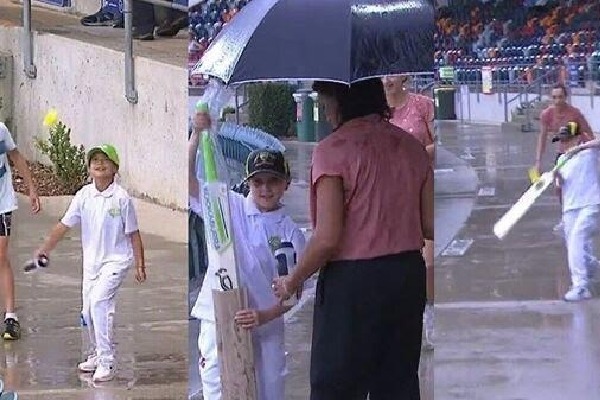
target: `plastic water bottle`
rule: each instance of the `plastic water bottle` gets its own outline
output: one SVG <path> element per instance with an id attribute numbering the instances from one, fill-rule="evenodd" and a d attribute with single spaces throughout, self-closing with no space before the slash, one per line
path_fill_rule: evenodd
<path id="1" fill-rule="evenodd" d="M 278 263 L 278 273 L 279 277 L 286 276 L 295 268 L 296 264 L 296 253 L 293 246 L 292 242 L 282 242 L 279 246 L 274 252 L 275 257 Z M 282 303 L 286 306 L 293 306 L 298 303 L 302 290 L 303 289 L 299 289 L 297 293 L 293 295 L 287 300 Z"/>

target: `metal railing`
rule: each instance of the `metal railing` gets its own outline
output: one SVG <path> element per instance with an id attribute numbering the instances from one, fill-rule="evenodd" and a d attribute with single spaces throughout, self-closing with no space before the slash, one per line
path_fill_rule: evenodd
<path id="1" fill-rule="evenodd" d="M 434 87 L 448 87 L 456 89 L 456 96 L 457 106 L 460 105 L 460 121 L 471 120 L 471 102 L 481 103 L 481 96 L 495 96 L 503 111 L 504 122 L 510 122 L 511 104 L 519 103 L 517 107 L 513 107 L 519 115 L 525 116 L 524 126 L 531 128 L 533 121 L 533 111 L 536 102 L 544 100 L 554 85 L 558 83 L 565 84 L 570 93 L 570 97 L 575 96 L 581 98 L 586 96 L 590 97 L 590 105 L 593 110 L 597 100 L 596 96 L 600 95 L 600 86 L 594 75 L 590 72 L 585 74 L 581 85 L 569 85 L 570 81 L 564 82 L 556 70 L 551 70 L 538 76 L 532 82 L 510 82 L 496 78 L 492 80 L 492 92 L 485 94 L 483 93 L 484 84 L 480 74 L 475 80 L 458 80 L 455 73 L 454 79 L 441 80 L 436 78 Z M 473 100 L 470 95 L 474 95 Z"/>
<path id="2" fill-rule="evenodd" d="M 138 95 L 135 83 L 135 68 L 133 54 L 133 27 L 132 0 L 123 0 L 123 11 L 125 34 L 125 97 L 129 103 L 136 104 L 138 101 Z M 24 71 L 28 78 L 33 79 L 37 78 L 37 69 L 34 60 L 34 53 L 32 23 L 31 24 L 32 5 L 31 0 L 23 0 L 23 15 L 24 45 L 23 49 Z M 163 0 L 138 0 L 148 3 L 185 12 L 188 12 L 188 7 L 174 2 Z"/>

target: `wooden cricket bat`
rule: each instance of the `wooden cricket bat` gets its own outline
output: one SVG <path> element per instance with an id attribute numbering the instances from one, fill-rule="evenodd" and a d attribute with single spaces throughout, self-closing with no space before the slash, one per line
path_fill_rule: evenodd
<path id="1" fill-rule="evenodd" d="M 540 176 L 519 199 L 496 223 L 493 229 L 494 233 L 499 239 L 503 239 L 517 222 L 523 217 L 538 198 L 550 185 L 553 181 L 555 172 L 559 170 L 569 158 L 564 157 L 551 171 L 546 172 Z"/>
<path id="2" fill-rule="evenodd" d="M 207 130 L 202 135 L 202 147 L 205 176 L 202 191 L 203 199 L 202 203 L 207 241 L 209 268 L 209 273 L 217 271 L 214 279 L 218 280 L 220 290 L 213 290 L 213 296 L 217 334 L 217 343 L 223 400 L 256 400 L 257 396 L 251 332 L 237 326 L 234 321 L 235 313 L 248 307 L 247 292 L 242 288 L 236 258 L 229 205 L 229 189 L 227 179 L 219 179 L 216 160 L 217 148 L 215 140 Z"/>

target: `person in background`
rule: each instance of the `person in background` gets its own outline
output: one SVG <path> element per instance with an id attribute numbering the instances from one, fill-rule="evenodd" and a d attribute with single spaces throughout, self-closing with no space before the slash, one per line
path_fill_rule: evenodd
<path id="1" fill-rule="evenodd" d="M 3 340 L 18 340 L 22 334 L 15 306 L 15 287 L 14 276 L 9 257 L 9 239 L 11 235 L 13 216 L 13 212 L 18 208 L 17 201 L 12 179 L 12 173 L 9 161 L 13 164 L 23 178 L 28 188 L 32 214 L 37 214 L 41 208 L 36 186 L 26 160 L 17 148 L 10 132 L 4 123 L 0 122 L 0 291 L 4 302 L 5 310 L 3 336 Z"/>
<path id="2" fill-rule="evenodd" d="M 433 166 L 435 158 L 434 130 L 433 126 L 434 118 L 434 106 L 431 98 L 413 93 L 408 89 L 409 77 L 405 75 L 384 77 L 383 82 L 387 101 L 392 111 L 390 122 L 414 136 L 425 147 Z M 425 333 L 423 346 L 424 350 L 433 350 L 434 310 L 434 242 L 426 239 L 423 253 L 427 270 L 427 302 L 424 314 Z"/>

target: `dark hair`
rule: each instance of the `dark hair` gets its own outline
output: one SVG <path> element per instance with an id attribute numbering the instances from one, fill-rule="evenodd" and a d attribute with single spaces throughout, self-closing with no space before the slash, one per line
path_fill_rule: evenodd
<path id="1" fill-rule="evenodd" d="M 560 84 L 555 84 L 552 89 L 553 90 L 558 89 L 562 90 L 563 93 L 565 97 L 568 97 L 568 94 L 567 89 L 565 85 L 558 83 Z"/>
<path id="2" fill-rule="evenodd" d="M 371 114 L 377 114 L 385 118 L 389 118 L 390 112 L 384 90 L 383 84 L 379 78 L 372 78 L 348 85 L 340 83 L 322 81 L 318 81 L 313 84 L 313 90 L 321 94 L 332 96 L 336 99 L 339 105 L 342 123 Z"/>

